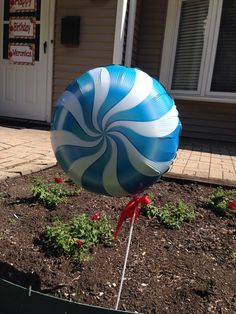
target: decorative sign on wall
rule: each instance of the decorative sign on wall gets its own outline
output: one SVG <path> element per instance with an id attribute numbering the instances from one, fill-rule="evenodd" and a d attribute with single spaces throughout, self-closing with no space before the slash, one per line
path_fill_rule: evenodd
<path id="1" fill-rule="evenodd" d="M 23 44 L 21 43 L 9 43 L 8 57 L 10 63 L 19 64 L 34 64 L 34 63 L 35 57 L 34 59 L 35 53 L 35 44 L 27 43 Z"/>
<path id="2" fill-rule="evenodd" d="M 9 12 L 11 13 L 20 12 L 32 12 L 36 11 L 36 0 L 10 0 L 10 8 Z"/>
<path id="3" fill-rule="evenodd" d="M 35 31 L 36 21 L 35 17 L 10 17 L 9 22 L 9 38 L 35 38 Z"/>

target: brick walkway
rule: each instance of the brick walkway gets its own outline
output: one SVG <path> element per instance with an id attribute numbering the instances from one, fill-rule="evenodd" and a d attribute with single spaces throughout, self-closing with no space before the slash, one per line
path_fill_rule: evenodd
<path id="1" fill-rule="evenodd" d="M 236 143 L 228 143 L 215 141 L 194 139 L 181 138 L 180 145 L 175 162 L 174 163 L 168 173 L 167 176 L 190 179 L 205 182 L 229 185 L 236 186 Z"/>
<path id="2" fill-rule="evenodd" d="M 169 177 L 194 180 L 196 181 L 223 184 L 232 186 L 236 186 L 236 143 L 226 143 L 214 141 L 210 141 L 181 138 L 180 146 L 174 163 L 169 171 L 165 176 Z M 56 164 L 56 160 L 52 151 L 49 131 L 23 128 L 3 127 L 0 126 L 0 181 L 10 177 L 24 175 L 50 167 Z"/>
<path id="3" fill-rule="evenodd" d="M 0 180 L 3 180 L 9 177 L 14 177 L 28 174 L 32 172 L 36 172 L 41 170 L 52 166 L 56 164 L 56 160 L 53 152 L 51 148 L 50 136 L 50 132 L 42 130 L 21 128 L 3 127 L 0 126 Z"/>

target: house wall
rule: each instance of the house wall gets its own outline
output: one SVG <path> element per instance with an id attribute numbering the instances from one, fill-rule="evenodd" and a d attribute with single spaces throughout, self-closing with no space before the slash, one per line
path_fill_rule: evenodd
<path id="1" fill-rule="evenodd" d="M 138 59 L 138 49 L 140 38 L 141 20 L 141 14 L 142 4 L 142 0 L 137 0 L 136 5 L 136 10 L 135 23 L 134 30 L 133 47 L 131 65 L 132 67 L 136 67 L 138 62 L 137 57 Z"/>
<path id="2" fill-rule="evenodd" d="M 158 79 L 160 71 L 161 55 L 163 43 L 167 5 L 167 0 L 139 0 L 137 8 L 137 15 L 135 29 L 135 40 L 136 38 L 133 54 L 133 62 L 135 62 L 135 65 L 152 76 L 157 77 Z M 136 43 L 138 40 L 138 44 Z"/>
<path id="3" fill-rule="evenodd" d="M 53 87 L 53 104 L 65 88 L 72 80 L 92 68 L 106 65 L 112 63 L 116 16 L 117 0 L 57 0 L 56 4 L 55 21 L 55 37 L 54 60 Z M 61 26 L 61 19 L 66 16 L 81 16 L 80 27 L 80 43 L 78 47 L 71 48 L 63 46 L 60 42 Z"/>
<path id="4" fill-rule="evenodd" d="M 228 103 L 212 102 L 176 100 L 177 109 L 178 109 L 183 127 L 182 136 L 197 138 L 212 139 L 236 142 L 236 103 Z M 139 0 L 139 7 L 142 7 L 137 11 L 135 31 L 136 29 L 133 56 L 133 63 L 135 66 L 140 68 L 152 76 L 159 78 L 163 42 L 168 0 Z"/>
<path id="5" fill-rule="evenodd" d="M 199 138 L 211 139 L 236 142 L 236 103 L 203 102 L 176 100 L 176 104 L 179 111 L 181 121 L 183 125 L 183 130 L 182 135 L 190 137 Z"/>

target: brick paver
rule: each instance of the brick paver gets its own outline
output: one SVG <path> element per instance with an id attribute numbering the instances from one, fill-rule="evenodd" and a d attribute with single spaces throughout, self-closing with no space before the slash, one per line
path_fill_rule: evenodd
<path id="1" fill-rule="evenodd" d="M 33 172 L 37 172 L 41 170 L 52 166 L 56 164 L 56 160 L 53 152 L 51 146 L 50 136 L 50 132 L 45 130 L 29 129 L 23 128 L 0 127 L 0 180 L 4 180 L 8 177 L 12 177 L 29 174 Z M 1 149 L 2 146 L 5 149 Z"/>
<path id="2" fill-rule="evenodd" d="M 169 171 L 165 176 L 194 180 L 212 183 L 224 184 L 236 186 L 236 143 L 227 143 L 215 141 L 210 141 L 194 139 L 181 138 L 178 152 L 175 160 Z M 9 177 L 24 175 L 50 167 L 56 164 L 56 160 L 51 147 L 50 132 L 46 130 L 41 130 L 24 128 L 0 127 L 0 180 L 4 180 Z"/>
<path id="3" fill-rule="evenodd" d="M 215 141 L 194 139 L 181 138 L 180 145 L 176 158 L 171 168 L 167 174 L 167 176 L 172 176 L 178 177 L 206 182 L 213 183 L 236 186 L 236 143 L 228 143 Z"/>

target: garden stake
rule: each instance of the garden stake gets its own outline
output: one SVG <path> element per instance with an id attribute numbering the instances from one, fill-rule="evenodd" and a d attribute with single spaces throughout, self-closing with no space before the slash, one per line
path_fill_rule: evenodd
<path id="1" fill-rule="evenodd" d="M 134 224 L 138 216 L 141 206 L 142 205 L 147 205 L 151 202 L 148 196 L 144 195 L 140 197 L 137 196 L 139 195 L 134 195 L 130 202 L 127 204 L 121 214 L 116 228 L 115 233 L 114 239 L 116 240 L 118 235 L 119 230 L 123 222 L 128 218 L 129 218 L 131 224 L 128 242 L 126 252 L 124 264 L 121 279 L 115 310 L 116 309 L 117 311 L 119 303 L 122 290 L 125 273 L 128 256 L 130 248 L 131 241 Z"/>
<path id="2" fill-rule="evenodd" d="M 116 304 L 115 309 L 116 310 L 118 310 L 119 302 L 120 302 L 120 298 L 123 286 L 123 284 L 125 273 L 127 262 L 128 257 L 130 248 L 131 241 L 133 230 L 135 218 L 137 209 L 135 209 L 132 217 L 130 230 L 128 242 L 126 252 L 124 263 L 121 279 L 118 295 Z"/>

